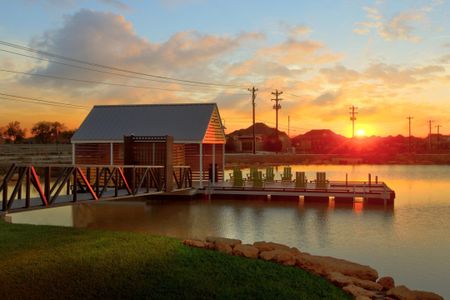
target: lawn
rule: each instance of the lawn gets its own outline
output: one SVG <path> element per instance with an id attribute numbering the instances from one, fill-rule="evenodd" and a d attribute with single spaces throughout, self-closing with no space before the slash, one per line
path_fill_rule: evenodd
<path id="1" fill-rule="evenodd" d="M 234 299 L 238 298 L 279 299 L 349 299 L 342 291 L 321 278 L 294 267 L 284 267 L 273 263 L 230 256 L 217 252 L 186 247 L 177 239 L 146 234 L 78 229 L 58 227 L 9 224 L 0 220 L 0 299 L 64 299 L 121 298 L 184 299 Z"/>

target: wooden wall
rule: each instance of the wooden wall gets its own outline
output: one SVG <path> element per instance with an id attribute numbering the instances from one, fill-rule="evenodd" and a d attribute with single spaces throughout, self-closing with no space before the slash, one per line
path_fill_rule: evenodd
<path id="1" fill-rule="evenodd" d="M 129 164 L 152 165 L 164 165 L 164 143 L 136 143 L 135 148 L 137 160 L 132 163 L 124 161 L 124 147 L 123 143 L 115 143 L 113 146 L 114 164 L 119 165 Z M 75 156 L 77 164 L 106 165 L 110 164 L 110 143 L 100 143 L 96 144 L 75 144 Z M 200 176 L 199 163 L 200 155 L 199 144 L 173 144 L 173 148 L 172 152 L 173 158 L 173 166 L 190 166 L 192 171 L 194 181 L 198 181 Z M 210 167 L 212 163 L 212 150 L 213 144 L 203 144 L 203 180 L 207 181 Z M 215 162 L 217 165 L 217 172 L 219 181 L 223 179 L 223 150 L 224 144 L 216 144 L 215 149 Z"/>

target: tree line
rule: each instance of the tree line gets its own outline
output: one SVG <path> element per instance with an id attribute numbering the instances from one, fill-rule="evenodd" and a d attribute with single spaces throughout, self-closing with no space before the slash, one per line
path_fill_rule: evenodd
<path id="1" fill-rule="evenodd" d="M 20 122 L 16 121 L 13 121 L 0 128 L 0 143 L 8 143 L 12 144 L 29 143 L 47 144 L 54 143 L 70 143 L 70 139 L 76 130 L 70 130 L 62 123 L 56 121 L 52 122 L 48 121 L 39 121 L 33 125 L 30 131 L 31 135 L 27 136 L 28 129 L 22 128 Z"/>

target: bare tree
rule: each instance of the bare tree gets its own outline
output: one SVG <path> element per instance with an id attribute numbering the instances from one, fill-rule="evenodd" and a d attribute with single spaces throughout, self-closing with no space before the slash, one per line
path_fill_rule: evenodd
<path id="1" fill-rule="evenodd" d="M 8 123 L 4 129 L 2 131 L 3 138 L 8 142 L 13 143 L 18 143 L 22 141 L 25 137 L 26 130 L 21 128 L 20 123 L 21 122 L 15 121 Z"/>

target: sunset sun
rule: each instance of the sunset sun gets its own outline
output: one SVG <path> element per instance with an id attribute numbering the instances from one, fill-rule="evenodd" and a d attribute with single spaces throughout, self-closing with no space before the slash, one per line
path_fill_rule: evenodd
<path id="1" fill-rule="evenodd" d="M 356 132 L 356 136 L 361 137 L 366 136 L 366 131 L 363 129 L 358 129 Z"/>

